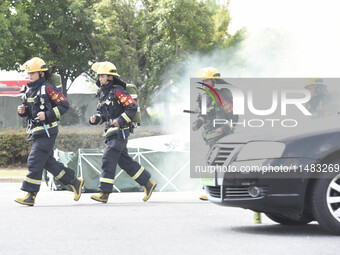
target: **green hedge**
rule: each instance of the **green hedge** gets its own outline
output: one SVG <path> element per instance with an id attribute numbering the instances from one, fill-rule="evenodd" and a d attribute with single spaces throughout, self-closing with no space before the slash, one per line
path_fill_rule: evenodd
<path id="1" fill-rule="evenodd" d="M 56 141 L 55 148 L 64 151 L 71 151 L 75 152 L 80 148 L 87 148 L 91 149 L 100 148 L 105 148 L 103 133 L 104 125 L 99 126 L 82 126 L 64 127 L 66 126 L 59 127 L 59 133 Z M 26 165 L 28 156 L 31 148 L 32 142 L 25 141 L 27 135 L 24 128 L 19 129 L 5 129 L 0 131 L 0 167 L 17 166 L 22 166 Z M 159 127 L 155 126 L 153 127 L 149 127 L 137 128 L 130 138 L 134 138 L 148 136 L 159 135 L 167 133 Z"/>
<path id="2" fill-rule="evenodd" d="M 10 165 L 26 165 L 28 156 L 31 148 L 32 142 L 26 141 L 26 132 L 21 129 L 17 129 L 11 130 L 7 129 L 0 132 L 0 167 L 6 167 Z M 55 148 L 65 151 L 75 151 L 79 148 L 104 148 L 102 132 L 103 131 L 96 128 L 93 130 L 86 128 L 80 127 L 76 128 L 74 127 L 72 128 L 60 128 L 60 130 L 56 141 Z"/>
<path id="3" fill-rule="evenodd" d="M 0 133 L 0 166 L 17 165 L 22 165 L 26 163 L 27 159 L 27 157 L 30 151 L 31 143 L 30 143 L 25 140 L 26 135 L 27 134 L 22 132 L 18 133 L 11 132 L 9 133 Z"/>

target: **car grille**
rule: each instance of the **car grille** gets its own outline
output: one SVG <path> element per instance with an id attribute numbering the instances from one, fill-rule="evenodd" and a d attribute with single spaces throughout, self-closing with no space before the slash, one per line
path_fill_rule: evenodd
<path id="1" fill-rule="evenodd" d="M 221 198 L 221 191 L 220 186 L 205 186 L 207 193 L 209 193 L 210 196 L 216 198 Z"/>
<path id="2" fill-rule="evenodd" d="M 218 144 L 210 151 L 210 155 L 208 156 L 208 160 L 209 164 L 214 165 L 222 166 L 225 163 L 229 156 L 238 145 L 239 144 Z M 214 159 L 212 159 L 214 152 L 214 148 L 217 149 L 217 154 Z M 210 156 L 210 160 L 209 162 L 209 158 Z"/>
<path id="3" fill-rule="evenodd" d="M 227 199 L 237 199 L 248 198 L 257 199 L 262 197 L 266 195 L 268 191 L 268 188 L 266 187 L 258 187 L 260 190 L 260 194 L 259 196 L 255 198 L 251 196 L 250 195 L 248 191 L 250 187 L 251 186 L 234 186 L 232 187 L 228 186 L 230 187 L 225 187 L 224 192 L 224 198 Z"/>

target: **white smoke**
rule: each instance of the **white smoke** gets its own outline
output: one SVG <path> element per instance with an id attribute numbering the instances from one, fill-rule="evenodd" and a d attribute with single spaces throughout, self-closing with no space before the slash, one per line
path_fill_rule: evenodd
<path id="1" fill-rule="evenodd" d="M 340 18 L 337 1 L 278 0 L 274 1 L 266 0 L 231 0 L 229 7 L 232 20 L 229 30 L 231 34 L 244 27 L 247 31 L 245 39 L 238 47 L 221 50 L 217 49 L 208 55 L 192 54 L 186 60 L 182 70 L 182 75 L 180 80 L 170 85 L 168 81 L 163 85 L 161 90 L 155 96 L 154 105 L 148 110 L 163 112 L 162 124 L 167 130 L 171 129 L 173 134 L 189 139 L 191 126 L 189 114 L 183 113 L 184 108 L 190 110 L 190 88 L 190 78 L 194 78 L 200 68 L 211 66 L 217 68 L 225 79 L 232 78 L 304 78 L 319 77 L 323 78 L 340 77 L 339 61 L 340 57 L 340 29 Z M 328 84 L 328 90 L 340 94 L 340 87 L 336 80 L 332 80 L 332 84 Z M 256 87 L 256 93 L 271 96 L 267 92 L 265 87 Z M 203 142 L 198 131 L 195 143 Z M 164 111 L 164 104 L 159 102 L 169 102 L 168 110 Z M 299 85 L 291 84 L 290 86 L 296 88 L 302 88 L 303 84 Z"/>
<path id="2" fill-rule="evenodd" d="M 339 26 L 340 24 L 340 18 L 337 11 L 339 6 L 337 1 L 328 0 L 324 1 L 316 0 L 308 1 L 304 0 L 296 1 L 289 0 L 285 1 L 280 0 L 274 1 L 263 0 L 253 1 L 245 0 L 235 1 L 231 0 L 230 6 L 232 21 L 230 29 L 235 30 L 245 25 L 250 34 L 244 44 L 242 55 L 248 59 L 250 70 L 244 75 L 254 75 L 272 77 L 307 77 L 311 76 L 334 77 L 339 77 L 339 68 L 337 67 L 340 54 L 339 48 L 340 36 Z M 264 66 L 259 73 L 254 73 L 252 68 L 259 65 Z M 263 37 L 263 32 L 269 29 L 276 32 L 266 34 Z M 272 49 L 279 46 L 276 51 Z"/>
<path id="3" fill-rule="evenodd" d="M 196 71 L 203 67 L 212 66 L 217 68 L 223 77 L 237 78 L 278 77 L 300 77 L 304 78 L 315 77 L 327 78 L 340 76 L 339 60 L 340 56 L 340 17 L 338 13 L 338 5 L 337 1 L 328 0 L 324 1 L 317 0 L 313 1 L 306 1 L 280 0 L 276 1 L 264 0 L 255 1 L 249 0 L 231 0 L 229 7 L 232 19 L 229 32 L 234 33 L 243 27 L 247 29 L 246 37 L 239 47 L 234 49 L 216 50 L 210 54 L 203 57 L 198 54 L 194 54 L 188 57 L 184 66 L 181 80 L 171 85 L 167 82 L 155 97 L 154 106 L 151 111 L 156 109 L 162 112 L 162 108 L 158 103 L 160 98 L 169 103 L 169 109 L 163 117 L 163 123 L 181 132 L 187 132 L 188 128 L 182 131 L 183 124 L 188 124 L 188 115 L 183 113 L 183 109 L 188 109 L 190 98 L 190 78 L 195 77 Z M 338 92 L 340 88 L 337 84 L 328 84 L 328 90 Z"/>

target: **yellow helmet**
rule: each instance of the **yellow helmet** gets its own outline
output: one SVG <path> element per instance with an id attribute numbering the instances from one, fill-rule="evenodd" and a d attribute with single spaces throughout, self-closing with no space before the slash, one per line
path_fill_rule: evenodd
<path id="1" fill-rule="evenodd" d="M 318 78 L 311 78 L 306 82 L 304 87 L 307 88 L 308 86 L 315 85 L 319 86 L 319 85 L 323 86 L 327 86 L 326 85 L 323 80 L 324 79 Z"/>
<path id="2" fill-rule="evenodd" d="M 120 77 L 115 66 L 115 65 L 110 62 L 95 62 L 91 67 L 91 69 L 97 73 L 97 75 L 104 74 L 111 75 L 115 76 Z"/>
<path id="3" fill-rule="evenodd" d="M 35 57 L 25 62 L 20 68 L 21 70 L 25 70 L 29 73 L 40 71 L 47 71 L 48 69 L 46 64 L 45 61 L 38 57 Z"/>
<path id="4" fill-rule="evenodd" d="M 203 68 L 198 71 L 197 71 L 196 75 L 200 78 L 204 80 L 205 79 L 221 79 L 221 75 L 217 69 L 213 67 L 205 67 L 207 68 Z"/>

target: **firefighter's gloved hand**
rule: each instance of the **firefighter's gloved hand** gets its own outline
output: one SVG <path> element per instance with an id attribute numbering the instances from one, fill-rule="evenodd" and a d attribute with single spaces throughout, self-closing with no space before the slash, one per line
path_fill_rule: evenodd
<path id="1" fill-rule="evenodd" d="M 193 123 L 192 128 L 193 131 L 197 131 L 203 124 L 203 121 L 200 119 L 198 119 Z"/>

